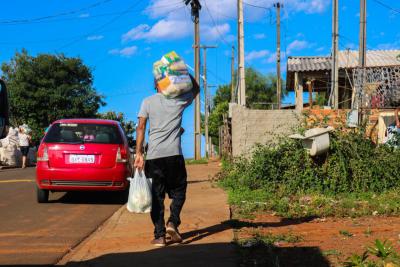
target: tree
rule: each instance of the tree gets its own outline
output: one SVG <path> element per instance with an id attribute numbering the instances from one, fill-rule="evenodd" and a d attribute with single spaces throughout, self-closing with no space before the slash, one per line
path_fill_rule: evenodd
<path id="1" fill-rule="evenodd" d="M 33 131 L 33 138 L 36 142 L 42 137 L 43 131 L 49 124 L 58 119 L 65 118 L 91 118 L 95 117 L 99 108 L 105 104 L 102 96 L 98 94 L 93 86 L 93 78 L 90 68 L 85 65 L 80 58 L 69 58 L 61 54 L 56 55 L 46 54 L 40 54 L 35 57 L 30 55 L 24 50 L 20 53 L 16 53 L 9 63 L 3 63 L 1 67 L 3 73 L 2 77 L 8 85 L 10 98 L 10 106 L 11 124 L 15 126 L 25 123 L 29 125 Z"/>
<path id="2" fill-rule="evenodd" d="M 135 125 L 134 121 L 132 121 L 128 120 L 122 112 L 109 111 L 105 113 L 100 113 L 99 112 L 98 117 L 102 119 L 114 120 L 120 122 L 120 123 L 124 130 L 129 142 L 130 146 L 134 145 L 133 139 L 134 141 Z"/>

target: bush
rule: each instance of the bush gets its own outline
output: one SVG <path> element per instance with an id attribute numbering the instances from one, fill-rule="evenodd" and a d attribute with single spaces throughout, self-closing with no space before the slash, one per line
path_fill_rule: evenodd
<path id="1" fill-rule="evenodd" d="M 287 139 L 283 139 L 276 145 L 261 145 L 257 147 L 250 158 L 243 157 L 224 164 L 221 183 L 224 188 L 235 190 L 243 188 L 253 191 L 259 190 L 283 196 L 301 193 L 305 194 L 320 193 L 333 196 L 343 193 L 361 193 L 366 192 L 381 193 L 394 188 L 400 188 L 400 150 L 385 145 L 377 146 L 364 136 L 363 132 L 341 132 L 337 131 L 331 134 L 331 144 L 329 153 L 323 157 L 311 158 L 302 147 L 300 141 Z"/>

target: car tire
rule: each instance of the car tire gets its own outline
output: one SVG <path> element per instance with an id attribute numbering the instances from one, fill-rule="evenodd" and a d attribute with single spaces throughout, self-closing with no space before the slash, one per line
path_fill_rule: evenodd
<path id="1" fill-rule="evenodd" d="M 46 203 L 48 202 L 49 194 L 49 190 L 41 189 L 37 186 L 36 185 L 36 189 L 37 201 L 39 203 Z"/>

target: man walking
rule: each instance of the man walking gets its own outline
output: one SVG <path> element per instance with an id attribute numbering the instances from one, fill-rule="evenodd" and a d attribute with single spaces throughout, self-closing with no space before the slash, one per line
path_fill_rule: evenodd
<path id="1" fill-rule="evenodd" d="M 186 198 L 187 176 L 184 159 L 182 154 L 181 143 L 181 136 L 183 132 L 181 126 L 184 109 L 190 105 L 195 97 L 199 92 L 199 86 L 192 76 L 193 89 L 189 92 L 174 98 L 167 98 L 160 91 L 156 82 L 155 86 L 158 93 L 143 100 L 138 116 L 139 124 L 136 130 L 137 134 L 136 136 L 137 146 L 134 167 L 140 171 L 145 168 L 146 177 L 152 178 L 152 203 L 151 218 L 154 225 L 154 238 L 151 242 L 154 246 L 162 247 L 166 245 L 166 234 L 170 235 L 172 242 L 178 243 L 183 242 L 178 230 L 180 223 L 180 213 Z M 165 192 L 172 201 L 170 208 L 170 216 L 165 226 L 164 211 L 164 206 Z M 145 137 L 145 131 L 148 119 L 150 128 L 149 132 L 148 149 L 146 157 L 146 164 L 144 164 L 143 146 Z"/>

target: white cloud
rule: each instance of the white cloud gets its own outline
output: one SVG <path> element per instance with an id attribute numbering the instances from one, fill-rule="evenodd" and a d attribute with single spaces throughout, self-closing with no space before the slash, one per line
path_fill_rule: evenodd
<path id="1" fill-rule="evenodd" d="M 122 41 L 140 40 L 139 39 L 150 41 L 161 40 L 166 39 L 170 40 L 184 38 L 188 36 L 192 33 L 192 24 L 190 18 L 190 7 L 186 7 L 182 1 L 173 2 L 170 0 L 150 0 L 148 6 L 144 9 L 143 14 L 147 15 L 150 19 L 159 19 L 154 25 L 145 24 L 141 24 L 133 28 L 122 36 Z M 228 21 L 234 21 L 237 15 L 237 0 L 201 0 L 202 8 L 200 12 L 202 36 L 205 40 L 217 40 L 223 33 L 225 41 L 230 42 L 234 40 L 234 36 L 230 32 Z M 321 13 L 325 11 L 330 4 L 330 0 L 284 0 L 283 3 L 287 12 Z M 244 14 L 246 21 L 254 22 L 264 20 L 268 14 L 268 10 L 251 6 L 255 5 L 267 7 L 272 7 L 276 0 L 266 0 L 261 3 L 259 0 L 246 0 L 246 4 L 244 4 Z M 264 39 L 266 36 L 261 34 L 253 37 L 256 39 Z"/>
<path id="2" fill-rule="evenodd" d="M 294 40 L 294 41 L 290 43 L 287 47 L 287 53 L 290 54 L 294 51 L 301 50 L 306 48 L 310 48 L 312 45 L 313 44 L 309 44 L 307 41 L 299 40 Z"/>
<path id="3" fill-rule="evenodd" d="M 138 47 L 136 46 L 129 46 L 131 47 L 127 47 L 120 49 L 113 49 L 109 51 L 110 54 L 115 55 L 119 55 L 123 57 L 127 57 L 128 58 L 132 56 L 137 53 Z"/>
<path id="4" fill-rule="evenodd" d="M 255 34 L 254 33 L 253 38 L 257 40 L 265 39 L 267 36 L 263 33 L 257 33 L 259 34 Z"/>
<path id="5" fill-rule="evenodd" d="M 322 47 L 318 47 L 316 50 L 317 52 L 321 52 L 325 50 L 325 48 L 323 45 Z"/>
<path id="6" fill-rule="evenodd" d="M 267 50 L 262 50 L 258 51 L 254 51 L 248 52 L 245 56 L 245 60 L 247 61 L 251 61 L 255 59 L 264 58 L 270 54 L 271 53 Z"/>
<path id="7" fill-rule="evenodd" d="M 162 19 L 152 26 L 145 24 L 138 25 L 138 26 L 133 28 L 122 36 L 122 40 L 126 42 L 127 41 L 137 40 L 142 39 L 150 41 L 163 40 L 169 40 L 178 39 L 190 35 L 191 31 L 191 22 L 186 20 L 170 20 Z"/>
<path id="8" fill-rule="evenodd" d="M 82 13 L 84 14 L 80 14 L 79 17 L 80 18 L 86 18 L 90 17 L 90 14 L 88 13 Z"/>
<path id="9" fill-rule="evenodd" d="M 145 37 L 145 33 L 150 29 L 150 26 L 146 24 L 141 24 L 137 26 L 128 31 L 127 33 L 123 34 L 122 39 L 124 41 L 128 41 L 141 39 Z"/>
<path id="10" fill-rule="evenodd" d="M 203 38 L 207 41 L 223 40 L 223 41 L 227 42 L 231 42 L 234 40 L 234 36 L 229 34 L 230 30 L 230 26 L 227 22 L 223 24 L 214 26 L 215 25 L 207 25 L 201 26 L 201 38 Z"/>
<path id="11" fill-rule="evenodd" d="M 88 36 L 87 39 L 89 41 L 95 41 L 103 39 L 105 37 L 102 35 L 91 35 L 93 36 Z"/>

